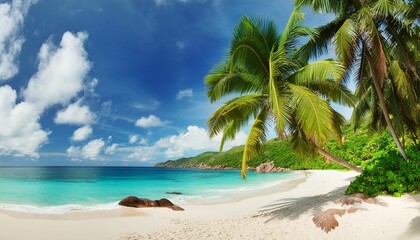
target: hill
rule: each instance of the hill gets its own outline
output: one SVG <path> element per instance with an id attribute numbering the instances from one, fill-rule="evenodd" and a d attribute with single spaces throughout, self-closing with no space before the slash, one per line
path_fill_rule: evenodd
<path id="1" fill-rule="evenodd" d="M 334 163 L 326 163 L 322 157 L 308 158 L 303 158 L 296 155 L 292 150 L 290 142 L 286 141 L 282 141 L 275 139 L 273 139 L 266 142 L 263 147 L 261 154 L 248 162 L 248 166 L 251 168 L 256 168 L 259 164 L 270 161 L 274 161 L 276 167 L 280 167 L 294 169 L 342 169 L 342 167 Z M 240 167 L 244 146 L 239 146 L 223 152 L 205 152 L 194 157 L 182 158 L 175 160 L 169 160 L 165 162 L 156 164 L 157 167 L 195 167 L 203 168 L 226 169 L 239 169 Z"/>

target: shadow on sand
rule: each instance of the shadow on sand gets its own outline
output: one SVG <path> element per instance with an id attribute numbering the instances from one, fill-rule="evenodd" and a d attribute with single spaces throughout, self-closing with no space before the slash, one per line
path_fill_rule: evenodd
<path id="1" fill-rule="evenodd" d="M 288 219 L 294 220 L 298 218 L 303 214 L 309 211 L 313 213 L 318 213 L 322 211 L 322 206 L 327 203 L 333 201 L 337 200 L 339 197 L 343 196 L 345 191 L 347 187 L 341 187 L 326 194 L 319 195 L 306 197 L 296 198 L 288 198 L 275 201 L 274 203 L 263 207 L 259 212 L 259 216 L 264 216 L 271 217 L 268 221 L 278 218 L 279 219 L 290 218 Z"/>
<path id="2" fill-rule="evenodd" d="M 347 185 L 336 189 L 328 193 L 320 195 L 306 197 L 281 199 L 276 201 L 269 205 L 262 207 L 259 211 L 258 216 L 264 216 L 270 218 L 266 221 L 277 219 L 282 219 L 287 218 L 291 220 L 296 220 L 302 215 L 308 212 L 315 215 L 323 211 L 322 207 L 326 204 L 335 201 L 344 195 Z M 387 208 L 387 204 L 376 199 L 376 204 Z"/>

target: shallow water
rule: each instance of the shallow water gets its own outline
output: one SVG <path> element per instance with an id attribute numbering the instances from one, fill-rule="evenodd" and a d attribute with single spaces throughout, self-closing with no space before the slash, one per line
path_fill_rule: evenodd
<path id="1" fill-rule="evenodd" d="M 167 198 L 179 204 L 218 199 L 244 194 L 272 187 L 295 177 L 297 173 L 279 173 L 259 174 L 249 171 L 247 181 L 242 181 L 239 170 L 208 170 L 172 168 L 134 167 L 1 167 L 0 172 L 0 208 L 15 211 L 49 213 L 61 213 L 75 210 L 98 209 L 112 209 L 117 207 L 117 202 L 127 196 L 133 195 L 144 198 L 154 199 Z M 167 192 L 180 192 L 182 195 L 172 195 Z"/>

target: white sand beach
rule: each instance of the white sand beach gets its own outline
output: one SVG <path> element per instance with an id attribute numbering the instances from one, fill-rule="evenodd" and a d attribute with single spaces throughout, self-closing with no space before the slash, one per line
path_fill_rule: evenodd
<path id="1" fill-rule="evenodd" d="M 364 202 L 349 206 L 333 202 L 343 195 L 346 187 L 358 173 L 352 172 L 327 170 L 323 171 L 305 171 L 306 175 L 302 179 L 294 180 L 285 185 L 274 188 L 267 192 L 230 202 L 207 204 L 192 204 L 180 205 L 186 211 L 175 211 L 165 208 L 135 209 L 122 207 L 114 210 L 87 212 L 75 212 L 59 215 L 46 215 L 22 213 L 0 210 L 0 222 L 1 226 L 0 239 L 9 240 L 53 240 L 60 239 L 64 240 L 77 239 L 113 240 L 156 239 L 414 239 L 420 239 L 420 195 L 405 195 L 400 198 L 395 198 L 386 196 L 376 197 L 376 204 Z M 327 233 L 316 226 L 312 219 L 317 214 L 328 209 L 342 209 L 347 210 L 353 207 L 360 209 L 352 214 L 347 212 L 341 216 L 335 215 L 339 225 L 334 229 Z"/>

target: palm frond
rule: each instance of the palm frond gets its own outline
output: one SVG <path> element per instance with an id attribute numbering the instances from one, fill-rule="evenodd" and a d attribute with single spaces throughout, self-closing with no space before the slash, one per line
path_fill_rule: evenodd
<path id="1" fill-rule="evenodd" d="M 209 136 L 213 137 L 217 135 L 233 120 L 238 121 L 241 126 L 245 125 L 250 117 L 257 112 L 260 107 L 261 109 L 261 103 L 267 98 L 266 95 L 260 94 L 250 94 L 248 95 L 240 96 L 226 102 L 212 114 L 207 123 L 208 127 Z"/>
<path id="2" fill-rule="evenodd" d="M 228 67 L 226 61 L 220 64 L 215 66 L 211 71 L 205 78 L 205 82 L 207 87 L 207 94 L 211 102 L 214 102 L 229 94 L 236 93 L 241 94 L 245 94 L 259 92 L 264 89 L 264 85 L 261 78 L 257 76 L 244 72 L 231 72 Z"/>
<path id="3" fill-rule="evenodd" d="M 345 66 L 351 66 L 353 61 L 354 61 L 357 47 L 358 36 L 358 32 L 356 24 L 350 17 L 342 25 L 335 34 L 332 40 L 335 46 L 336 53 L 339 59 L 343 62 Z"/>
<path id="4" fill-rule="evenodd" d="M 296 53 L 296 55 L 300 58 L 302 62 L 307 62 L 311 59 L 315 59 L 327 53 L 332 39 L 336 32 L 342 25 L 346 19 L 334 19 L 333 21 L 323 26 L 316 28 L 314 34 L 313 33 L 307 43 L 300 47 Z"/>
<path id="5" fill-rule="evenodd" d="M 354 108 L 351 118 L 351 125 L 352 125 L 354 130 L 355 130 L 361 126 L 361 124 L 365 118 L 366 115 L 370 108 L 370 102 L 372 98 L 371 94 L 373 90 L 371 86 L 362 94 L 359 100 Z"/>
<path id="6" fill-rule="evenodd" d="M 327 12 L 328 13 L 337 13 L 342 11 L 343 7 L 345 1 L 329 0 L 294 0 L 295 7 L 296 6 L 302 6 L 300 5 L 306 6 L 310 6 L 315 12 L 319 12 L 323 13 Z"/>
<path id="7" fill-rule="evenodd" d="M 272 47 L 277 45 L 279 40 L 275 25 L 272 21 L 263 21 L 260 19 L 252 19 L 248 17 L 243 17 L 235 30 L 231 43 L 231 47 L 229 55 L 229 61 L 232 67 L 238 67 L 245 68 L 250 73 L 260 75 L 268 75 L 268 62 L 266 61 L 269 57 Z"/>
<path id="8" fill-rule="evenodd" d="M 355 102 L 354 96 L 348 88 L 340 82 L 346 69 L 339 62 L 330 60 L 322 60 L 306 65 L 290 76 L 289 82 L 298 85 L 305 86 L 310 89 L 317 92 L 323 96 L 335 102 L 342 104 L 346 104 L 349 106 L 354 106 Z"/>
<path id="9" fill-rule="evenodd" d="M 327 102 L 306 88 L 298 85 L 289 84 L 289 87 L 291 90 L 293 98 L 294 107 L 296 110 L 296 119 L 299 125 L 305 133 L 306 136 L 316 143 L 321 143 L 325 142 L 327 138 L 330 131 L 330 126 L 331 110 Z"/>
<path id="10" fill-rule="evenodd" d="M 392 3 L 392 1 L 388 0 L 378 0 L 374 2 L 373 9 L 376 13 L 377 14 L 382 17 L 386 17 L 390 14 L 394 7 Z"/>
<path id="11" fill-rule="evenodd" d="M 252 125 L 250 130 L 244 147 L 244 151 L 242 159 L 241 174 L 244 180 L 246 178 L 247 166 L 247 161 L 258 154 L 260 152 L 262 145 L 266 138 L 266 124 L 269 114 L 269 109 L 266 105 L 265 107 L 261 108 Z"/>
<path id="12" fill-rule="evenodd" d="M 293 49 L 295 46 L 295 40 L 298 36 L 295 31 L 303 21 L 304 19 L 304 14 L 297 6 L 291 14 L 280 38 L 279 47 L 285 49 L 289 48 Z M 300 30 L 304 30 L 301 27 Z"/>
<path id="13" fill-rule="evenodd" d="M 236 136 L 236 135 L 240 130 L 242 126 L 241 121 L 230 120 L 228 124 L 224 127 L 223 132 L 223 133 L 219 149 L 220 152 L 224 150 L 223 149 L 224 145 L 227 140 L 234 140 Z"/>
<path id="14" fill-rule="evenodd" d="M 415 88 L 412 81 L 406 74 L 404 70 L 400 66 L 398 61 L 392 61 L 390 65 L 389 70 L 391 77 L 392 81 L 395 83 L 397 90 L 399 94 L 402 98 L 407 98 L 408 101 L 412 103 L 416 102 L 417 97 L 415 92 L 414 90 Z"/>
<path id="15" fill-rule="evenodd" d="M 333 134 L 337 139 L 337 141 L 341 147 L 342 143 L 342 128 L 344 125 L 346 120 L 345 119 L 342 115 L 333 109 L 331 108 L 332 115 L 331 120 L 331 126 L 332 126 L 331 130 Z"/>

